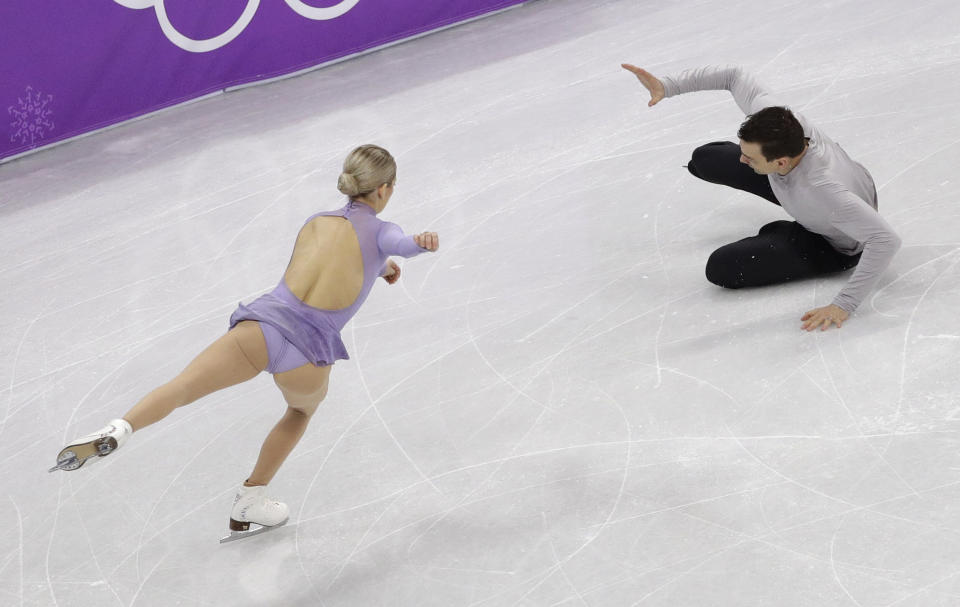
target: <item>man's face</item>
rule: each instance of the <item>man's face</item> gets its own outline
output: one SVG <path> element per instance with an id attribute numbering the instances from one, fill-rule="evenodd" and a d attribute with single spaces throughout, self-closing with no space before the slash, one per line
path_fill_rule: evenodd
<path id="1" fill-rule="evenodd" d="M 781 167 L 777 160 L 767 161 L 764 157 L 761 151 L 761 145 L 757 143 L 746 142 L 742 140 L 740 142 L 741 155 L 739 160 L 753 169 L 757 174 L 766 175 L 775 172 Z"/>

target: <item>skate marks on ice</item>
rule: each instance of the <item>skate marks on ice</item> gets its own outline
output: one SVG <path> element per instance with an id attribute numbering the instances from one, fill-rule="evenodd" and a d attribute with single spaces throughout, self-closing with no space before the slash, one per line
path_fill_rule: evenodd
<path id="1" fill-rule="evenodd" d="M 216 605 L 231 604 L 645 605 L 734 605 L 956 605 L 958 461 L 954 375 L 943 371 L 956 366 L 956 193 L 947 146 L 960 132 L 938 118 L 960 98 L 951 67 L 929 67 L 955 46 L 946 19 L 929 19 L 932 10 L 957 17 L 955 4 L 929 0 L 902 18 L 914 26 L 839 37 L 863 22 L 864 0 L 814 10 L 790 3 L 789 42 L 763 34 L 772 13 L 750 11 L 745 3 L 699 4 L 699 18 L 678 5 L 646 16 L 665 46 L 652 51 L 634 32 L 645 3 L 553 0 L 502 17 L 502 52 L 515 39 L 581 15 L 592 34 L 448 78 L 451 37 L 428 38 L 309 76 L 121 128 L 24 161 L 43 170 L 5 182 L 30 195 L 15 219 L 28 232 L 47 234 L 52 207 L 39 196 L 46 180 L 74 184 L 98 173 L 71 156 L 110 136 L 106 157 L 123 167 L 60 204 L 83 241 L 51 257 L 49 239 L 16 240 L 7 260 L 35 259 L 27 269 L 1 268 L 16 290 L 2 300 L 0 424 L 14 476 L 0 531 L 0 605 Z M 286 230 L 315 199 L 296 188 L 278 203 L 272 198 L 302 178 L 305 150 L 273 127 L 289 119 L 305 135 L 324 133 L 320 154 L 334 159 L 366 132 L 399 149 L 404 181 L 427 195 L 414 207 L 408 194 L 388 213 L 403 226 L 434 225 L 455 244 L 404 276 L 405 297 L 375 293 L 352 329 L 356 358 L 340 370 L 339 394 L 281 474 L 286 487 L 306 487 L 288 532 L 237 543 L 280 527 L 223 530 L 228 489 L 220 478 L 258 420 L 237 415 L 233 427 L 218 414 L 260 406 L 261 392 L 246 387 L 183 414 L 142 449 L 168 442 L 180 455 L 141 480 L 142 456 L 62 479 L 63 498 L 36 490 L 36 469 L 57 451 L 13 453 L 38 439 L 36 423 L 62 424 L 73 406 L 54 410 L 59 395 L 84 396 L 64 426 L 86 423 L 158 377 L 150 362 L 180 356 L 178 331 L 220 331 L 229 292 L 254 292 L 275 276 L 264 247 L 233 236 Z M 713 245 L 750 230 L 762 209 L 699 183 L 679 168 L 699 143 L 732 136 L 741 116 L 723 93 L 679 98 L 648 112 L 616 67 L 635 53 L 669 71 L 718 59 L 755 67 L 870 168 L 881 187 L 883 212 L 907 242 L 873 299 L 850 325 L 810 340 L 793 336 L 793 306 L 821 300 L 841 284 L 832 278 L 771 291 L 720 293 L 702 281 L 702 264 Z M 314 94 L 333 73 L 353 90 L 363 90 L 361 73 L 386 61 L 393 74 L 431 86 L 397 91 L 331 115 Z M 164 233 L 143 263 L 158 273 L 149 279 L 122 273 L 114 258 L 131 254 L 116 231 L 144 226 L 145 204 L 164 209 L 146 228 Z M 245 125 L 242 134 L 165 156 L 184 131 L 211 133 L 207 120 Z M 751 56 L 731 39 L 712 37 L 709 49 L 689 44 L 726 17 L 742 21 Z M 150 140 L 154 173 L 114 152 Z M 905 113 L 884 111 L 912 83 L 926 88 Z M 101 222 L 90 221 L 116 194 L 138 202 Z M 120 323 L 105 334 L 62 329 L 81 322 L 96 326 L 106 317 Z M 225 164 L 252 177 L 239 186 L 224 183 Z M 512 91 L 500 99 L 475 94 L 489 82 Z M 119 529 L 132 538 L 106 547 L 96 539 Z M 135 355 L 122 371 L 103 379 L 106 361 L 122 365 L 125 354 Z M 83 564 L 58 557 L 66 547 L 93 557 Z M 869 10 L 899 16 L 900 5 L 882 0 Z M 365 119 L 343 126 L 372 108 L 390 128 Z M 117 335 L 124 338 L 107 355 L 96 348 Z M 95 290 L 105 269 L 120 282 Z M 824 52 L 823 26 L 840 41 Z M 107 484 L 138 478 L 138 491 Z M 470 40 L 458 38 L 459 48 L 482 54 Z M 327 179 L 327 167 L 299 187 Z M 261 156 L 253 138 L 273 149 Z M 449 153 L 467 140 L 469 153 Z M 446 159 L 438 180 L 435 158 Z"/>

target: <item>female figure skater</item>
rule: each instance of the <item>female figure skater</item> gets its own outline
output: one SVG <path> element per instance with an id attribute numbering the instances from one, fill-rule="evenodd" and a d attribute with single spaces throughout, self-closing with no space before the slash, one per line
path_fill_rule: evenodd
<path id="1" fill-rule="evenodd" d="M 349 358 L 339 332 L 358 310 L 379 275 L 392 285 L 400 278 L 400 268 L 388 255 L 408 257 L 439 249 L 438 235 L 430 231 L 407 237 L 398 226 L 377 217 L 391 199 L 396 179 L 396 163 L 388 151 L 372 144 L 354 149 L 345 160 L 337 188 L 350 199 L 343 208 L 310 216 L 298 234 L 290 262 L 276 289 L 247 305 L 240 304 L 231 317 L 229 331 L 203 351 L 172 381 L 153 390 L 122 417 L 99 431 L 70 442 L 59 454 L 54 469 L 76 470 L 90 458 L 102 457 L 121 447 L 131 434 L 166 417 L 174 410 L 211 393 L 248 380 L 265 370 L 271 373 L 286 402 L 287 411 L 265 439 L 253 472 L 238 490 L 230 519 L 230 529 L 237 535 L 251 534 L 250 523 L 270 527 L 286 523 L 289 507 L 265 496 L 264 490 L 305 431 L 307 424 L 326 394 L 330 372 L 335 361 Z"/>

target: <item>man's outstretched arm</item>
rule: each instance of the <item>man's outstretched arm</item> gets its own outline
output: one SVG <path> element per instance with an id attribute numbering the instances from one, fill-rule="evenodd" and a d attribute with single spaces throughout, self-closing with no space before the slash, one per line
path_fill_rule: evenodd
<path id="1" fill-rule="evenodd" d="M 723 67 L 711 66 L 686 70 L 676 76 L 666 76 L 658 78 L 642 68 L 629 64 L 621 64 L 624 69 L 634 74 L 641 83 L 650 92 L 651 98 L 647 105 L 652 106 L 665 98 L 696 91 L 711 90 L 728 90 L 745 115 L 753 114 L 766 107 L 783 105 L 752 76 L 739 67 Z"/>

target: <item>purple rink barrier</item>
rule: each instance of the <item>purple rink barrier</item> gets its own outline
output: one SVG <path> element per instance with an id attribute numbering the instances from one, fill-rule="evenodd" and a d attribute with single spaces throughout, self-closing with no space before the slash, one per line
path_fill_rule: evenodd
<path id="1" fill-rule="evenodd" d="M 526 0 L 308 0 L 91 0 L 1 0 L 0 5 L 0 160 L 230 87 L 289 74 L 520 3 Z"/>

